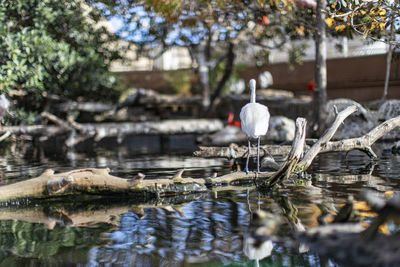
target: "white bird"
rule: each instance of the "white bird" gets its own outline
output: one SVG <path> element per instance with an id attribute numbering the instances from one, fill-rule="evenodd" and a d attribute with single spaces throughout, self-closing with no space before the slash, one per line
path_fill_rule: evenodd
<path id="1" fill-rule="evenodd" d="M 266 134 L 268 130 L 270 115 L 267 106 L 257 103 L 256 102 L 256 81 L 252 78 L 249 83 L 250 89 L 250 103 L 246 104 L 241 110 L 240 114 L 241 126 L 242 130 L 248 137 L 248 152 L 245 171 L 248 172 L 248 166 L 250 154 L 251 139 L 257 139 L 257 172 L 259 172 L 259 157 L 260 137 Z"/>

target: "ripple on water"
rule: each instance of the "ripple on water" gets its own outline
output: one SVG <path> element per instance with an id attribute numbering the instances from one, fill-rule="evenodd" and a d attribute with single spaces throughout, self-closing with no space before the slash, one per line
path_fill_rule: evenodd
<path id="1" fill-rule="evenodd" d="M 2 232 L 7 242 L 0 242 L 0 247 L 7 257 L 22 261 L 26 253 L 21 244 L 29 244 L 32 251 L 36 246 L 42 249 L 52 237 L 56 244 L 65 244 L 60 249 L 45 257 L 38 254 L 30 254 L 31 265 L 37 262 L 49 265 L 57 263 L 84 265 L 159 266 L 216 265 L 227 264 L 243 266 L 252 265 L 256 259 L 251 259 L 243 252 L 246 236 L 248 236 L 252 215 L 258 209 L 267 211 L 282 218 L 284 222 L 277 234 L 286 237 L 292 234 L 295 230 L 318 226 L 323 216 L 329 216 L 336 213 L 338 208 L 344 204 L 349 194 L 355 194 L 355 201 L 360 204 L 357 193 L 366 188 L 381 192 L 392 191 L 398 192 L 400 187 L 400 157 L 383 151 L 378 161 L 372 161 L 361 152 L 321 154 L 311 166 L 310 171 L 312 175 L 311 186 L 291 186 L 283 190 L 278 194 L 265 194 L 252 190 L 223 192 L 207 195 L 193 202 L 167 206 L 156 203 L 148 206 L 136 206 L 120 208 L 124 211 L 110 227 L 100 229 L 99 225 L 91 226 L 103 234 L 90 234 L 93 229 L 86 226 L 62 226 L 58 224 L 54 230 L 45 229 L 42 224 L 25 222 L 27 224 L 17 228 L 9 221 L 0 221 Z M 65 157 L 43 157 L 26 159 L 7 156 L 0 159 L 0 171 L 2 175 L 2 182 L 6 183 L 37 176 L 46 169 L 52 168 L 59 172 L 75 168 L 98 167 L 110 167 L 113 173 L 122 177 L 132 177 L 139 171 L 145 173 L 148 178 L 164 177 L 175 173 L 177 169 L 186 169 L 184 176 L 199 177 L 211 176 L 215 172 L 223 173 L 231 171 L 229 161 L 221 159 L 200 159 L 185 155 L 170 154 L 156 155 L 122 155 L 117 153 L 92 155 L 67 153 Z M 307 250 L 303 245 L 288 246 L 284 243 L 272 242 L 272 249 L 269 255 L 259 256 L 260 265 L 293 266 L 337 266 L 332 260 L 327 262 L 317 254 Z M 37 238 L 30 234 L 30 230 L 39 227 L 48 240 Z M 85 234 L 93 238 L 84 239 L 77 238 Z M 398 225 L 389 225 L 390 231 L 394 231 Z M 102 207 L 92 206 L 90 212 Z M 70 245 L 66 245 L 65 240 L 72 240 Z M 72 229 L 78 231 L 72 238 Z M 69 216 L 69 210 L 62 216 Z M 95 236 L 103 236 L 99 241 Z"/>

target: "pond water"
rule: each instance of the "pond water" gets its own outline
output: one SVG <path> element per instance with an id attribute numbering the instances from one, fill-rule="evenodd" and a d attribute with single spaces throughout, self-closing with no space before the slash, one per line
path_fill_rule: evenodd
<path id="1" fill-rule="evenodd" d="M 331 259 L 322 257 L 301 244 L 283 241 L 292 235 L 294 231 L 318 226 L 323 219 L 329 220 L 345 202 L 350 193 L 355 195 L 356 203 L 360 203 L 357 193 L 366 188 L 381 192 L 400 191 L 400 157 L 383 148 L 388 145 L 380 143 L 374 148 L 380 157 L 376 162 L 359 152 L 326 154 L 318 157 L 310 169 L 310 186 L 290 186 L 273 194 L 261 194 L 252 188 L 214 193 L 188 195 L 175 199 L 162 199 L 149 203 L 133 204 L 126 200 L 91 200 L 87 202 L 76 203 L 72 200 L 25 207 L 18 209 L 11 207 L 0 207 L 0 266 L 200 266 L 343 266 Z M 194 142 L 183 139 L 183 143 L 175 140 L 179 146 L 170 141 L 168 145 L 152 149 L 143 144 L 143 140 L 137 141 L 143 146 L 120 147 L 110 149 L 96 148 L 91 153 L 75 152 L 51 152 L 31 147 L 16 151 L 13 147 L 1 148 L 0 164 L 1 184 L 7 184 L 39 175 L 46 169 L 51 168 L 58 172 L 87 167 L 109 167 L 114 175 L 131 179 L 139 172 L 145 173 L 148 178 L 172 176 L 177 169 L 186 168 L 184 176 L 197 177 L 208 177 L 215 173 L 229 173 L 232 169 L 232 162 L 224 159 L 207 159 L 195 158 L 190 155 L 195 148 Z M 249 234 L 252 215 L 256 210 L 265 210 L 284 220 L 276 234 L 284 239 L 280 241 L 269 241 L 260 253 L 249 248 Z M 369 213 L 364 211 L 363 215 L 368 220 Z M 396 227 L 388 225 L 389 232 Z M 149 140 L 148 146 L 155 145 Z"/>

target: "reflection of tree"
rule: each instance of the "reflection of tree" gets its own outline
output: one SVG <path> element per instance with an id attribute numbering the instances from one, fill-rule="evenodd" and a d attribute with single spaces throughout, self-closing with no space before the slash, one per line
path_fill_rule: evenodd
<path id="1" fill-rule="evenodd" d="M 128 262 L 156 266 L 180 266 L 192 263 L 200 263 L 221 262 L 226 264 L 234 262 L 250 261 L 243 252 L 244 245 L 243 234 L 249 231 L 250 215 L 246 204 L 240 201 L 229 201 L 217 199 L 213 201 L 209 200 L 195 201 L 185 205 L 181 209 L 182 214 L 176 211 L 162 208 L 144 208 L 145 215 L 141 220 L 136 214 L 129 212 L 121 216 L 120 226 L 108 235 L 112 243 L 92 250 L 93 262 L 102 263 L 111 262 L 109 256 L 117 254 L 113 259 L 113 264 L 124 264 Z M 283 264 L 288 261 L 298 262 L 305 266 L 309 266 L 307 255 L 294 255 L 290 248 L 279 248 L 284 251 L 272 251 L 273 258 L 279 258 L 276 264 Z M 268 257 L 262 261 L 269 261 Z"/>
<path id="2" fill-rule="evenodd" d="M 240 197 L 234 192 L 221 192 L 218 199 L 210 199 L 208 195 L 202 195 L 200 199 L 184 205 L 171 202 L 136 205 L 112 202 L 108 203 L 92 200 L 85 204 L 72 202 L 68 203 L 54 202 L 49 206 L 28 207 L 20 209 L 1 208 L 0 213 L 0 234 L 4 237 L 0 241 L 0 259 L 4 259 L 2 263 L 16 260 L 33 263 L 53 265 L 68 264 L 89 264 L 144 265 L 157 266 L 161 265 L 179 266 L 191 263 L 208 263 L 212 262 L 227 263 L 249 261 L 244 252 L 244 234 L 249 232 L 251 215 L 244 195 Z M 272 241 L 271 257 L 262 259 L 260 263 L 269 262 L 284 265 L 285 262 L 291 261 L 306 266 L 310 265 L 307 254 L 300 254 L 289 247 Z M 269 197 L 255 200 L 254 190 L 249 196 L 249 202 L 258 206 L 251 209 L 271 209 L 277 212 L 274 216 L 280 216 L 282 208 L 277 200 Z M 264 247 L 271 249 L 269 245 Z"/>
<path id="3" fill-rule="evenodd" d="M 32 223 L 20 221 L 6 220 L 8 221 L 0 221 L 0 249 L 2 252 L 0 255 L 0 265 L 4 266 L 5 263 L 15 265 L 25 265 L 36 262 L 32 259 L 40 259 L 40 262 L 45 262 L 49 265 L 58 266 L 65 264 L 85 263 L 87 259 L 80 257 L 74 258 L 68 256 L 73 251 L 74 255 L 86 255 L 91 247 L 105 242 L 101 238 L 101 233 L 107 230 L 109 226 L 103 225 L 99 225 L 95 228 L 66 227 L 58 224 L 51 230 L 47 228 L 45 224 Z"/>

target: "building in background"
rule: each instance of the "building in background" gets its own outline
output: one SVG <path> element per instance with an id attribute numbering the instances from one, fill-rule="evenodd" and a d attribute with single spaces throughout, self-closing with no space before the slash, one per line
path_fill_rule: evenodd
<path id="1" fill-rule="evenodd" d="M 116 61 L 111 64 L 111 71 L 116 72 L 139 71 L 166 70 L 170 70 L 187 69 L 192 67 L 192 61 L 188 51 L 186 48 L 179 47 L 175 47 L 168 50 L 160 56 L 154 59 L 149 58 L 141 56 L 138 56 L 136 49 L 131 49 L 125 52 L 125 60 L 120 60 Z"/>

